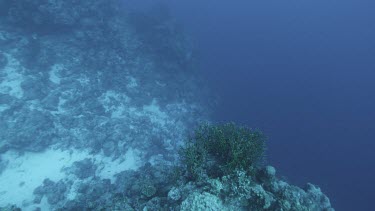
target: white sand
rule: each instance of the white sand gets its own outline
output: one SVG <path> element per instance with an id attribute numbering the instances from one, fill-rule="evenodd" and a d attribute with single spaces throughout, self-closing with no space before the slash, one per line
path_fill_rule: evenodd
<path id="1" fill-rule="evenodd" d="M 19 206 L 24 210 L 31 210 L 36 206 L 32 206 L 32 202 L 34 198 L 33 193 L 34 189 L 42 184 L 44 179 L 48 178 L 51 180 L 56 182 L 66 177 L 68 175 L 61 171 L 62 168 L 71 166 L 73 162 L 82 160 L 86 158 L 92 158 L 94 163 L 98 165 L 98 169 L 96 173 L 99 177 L 113 180 L 115 174 L 128 169 L 136 169 L 140 165 L 136 150 L 129 149 L 124 158 L 112 161 L 111 159 L 100 154 L 96 155 L 89 155 L 87 152 L 74 150 L 67 151 L 63 151 L 56 149 L 49 149 L 42 153 L 33 153 L 29 152 L 19 156 L 15 151 L 9 151 L 2 155 L 2 159 L 9 162 L 7 167 L 0 176 L 0 206 L 4 206 L 8 204 L 15 204 Z M 44 197 L 41 204 L 42 210 L 49 208 Z M 69 199 L 75 196 L 74 191 L 72 194 L 73 189 L 69 195 Z"/>
<path id="2" fill-rule="evenodd" d="M 138 83 L 136 79 L 133 77 L 129 77 L 131 76 L 127 77 L 128 82 L 129 81 L 126 86 L 127 86 L 128 89 L 133 89 L 138 87 Z"/>
<path id="3" fill-rule="evenodd" d="M 124 94 L 120 93 L 122 94 L 116 92 L 112 90 L 109 90 L 100 97 L 99 98 L 99 102 L 101 102 L 106 112 L 110 112 L 111 114 L 111 118 L 122 118 L 126 117 L 126 112 L 128 111 L 129 107 L 128 102 L 129 104 L 130 98 Z"/>
<path id="4" fill-rule="evenodd" d="M 124 158 L 119 158 L 115 160 L 112 161 L 111 158 L 107 157 L 100 157 L 100 159 L 95 162 L 98 166 L 98 171 L 97 169 L 96 175 L 103 179 L 110 179 L 112 183 L 113 181 L 114 183 L 114 175 L 121 172 L 125 170 L 136 170 L 140 165 L 139 153 L 141 153 L 137 150 L 134 150 L 130 148 L 126 153 Z"/>
<path id="5" fill-rule="evenodd" d="M 159 126 L 164 126 L 171 117 L 165 112 L 161 110 L 158 104 L 156 99 L 153 99 L 149 105 L 145 105 L 141 108 L 134 107 L 130 105 L 130 98 L 124 94 L 121 94 L 111 90 L 103 94 L 99 99 L 105 109 L 106 112 L 110 112 L 113 119 L 130 117 L 136 119 L 143 117 L 149 117 L 152 123 Z"/>
<path id="6" fill-rule="evenodd" d="M 60 75 L 60 70 L 61 72 L 64 68 L 65 67 L 61 64 L 54 64 L 49 72 L 49 80 L 54 83 L 56 84 L 60 84 L 61 80 Z"/>
<path id="7" fill-rule="evenodd" d="M 4 104 L 0 104 L 0 113 L 10 108 L 10 106 Z"/>
<path id="8" fill-rule="evenodd" d="M 169 116 L 164 112 L 160 110 L 160 108 L 155 99 L 154 98 L 150 105 L 143 106 L 143 111 L 145 114 L 145 115 L 150 117 L 151 122 L 164 126 L 169 118 Z"/>

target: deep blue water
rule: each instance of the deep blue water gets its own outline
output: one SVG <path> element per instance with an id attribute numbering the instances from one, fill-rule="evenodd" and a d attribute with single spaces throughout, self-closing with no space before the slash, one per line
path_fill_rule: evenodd
<path id="1" fill-rule="evenodd" d="M 170 7 L 172 12 L 184 25 L 186 30 L 191 36 L 199 52 L 202 72 L 210 86 L 221 98 L 214 117 L 219 121 L 232 121 L 260 128 L 268 135 L 268 163 L 275 166 L 280 174 L 286 176 L 290 182 L 300 185 L 310 182 L 319 185 L 330 198 L 336 210 L 371 210 L 375 192 L 375 153 L 375 6 L 375 2 L 366 0 L 356 1 L 352 0 L 306 1 L 295 0 L 285 1 L 191 1 L 165 1 Z"/>

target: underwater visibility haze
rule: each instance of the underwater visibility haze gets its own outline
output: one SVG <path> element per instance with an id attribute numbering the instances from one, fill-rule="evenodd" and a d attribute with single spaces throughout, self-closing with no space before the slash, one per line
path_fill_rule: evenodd
<path id="1" fill-rule="evenodd" d="M 221 121 L 234 121 L 262 129 L 269 138 L 267 160 L 291 181 L 301 185 L 308 181 L 318 184 L 330 198 L 336 210 L 373 210 L 375 167 L 375 128 L 374 124 L 375 118 L 375 22 L 375 1 L 354 1 L 350 0 L 336 1 L 240 1 L 233 2 L 221 1 L 192 1 L 184 3 L 164 1 L 172 7 L 175 15 L 183 22 L 199 48 L 204 73 L 212 89 L 222 97 L 214 115 L 215 119 Z"/>
<path id="2" fill-rule="evenodd" d="M 371 1 L 332 0 L 328 1 L 201 1 L 71 0 L 0 0 L 0 210 L 219 210 L 280 210 L 301 211 L 372 210 L 372 201 L 375 196 L 375 153 L 375 116 L 375 3 Z"/>

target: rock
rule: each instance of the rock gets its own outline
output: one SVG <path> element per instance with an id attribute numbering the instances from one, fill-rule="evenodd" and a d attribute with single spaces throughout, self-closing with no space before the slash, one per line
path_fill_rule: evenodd
<path id="1" fill-rule="evenodd" d="M 59 95 L 55 93 L 50 93 L 48 96 L 43 99 L 42 104 L 45 109 L 54 111 L 58 110 L 58 105 L 60 100 L 59 99 Z"/>
<path id="2" fill-rule="evenodd" d="M 0 210 L 3 211 L 20 211 L 22 210 L 15 205 L 8 205 L 5 207 L 0 207 Z"/>
<path id="3" fill-rule="evenodd" d="M 0 93 L 0 104 L 9 105 L 10 105 L 14 102 L 15 98 L 7 94 Z"/>
<path id="4" fill-rule="evenodd" d="M 223 190 L 224 192 L 224 188 L 225 188 L 222 182 L 218 179 L 209 179 L 208 182 L 210 186 L 211 191 L 210 192 L 216 195 L 219 195 Z"/>
<path id="5" fill-rule="evenodd" d="M 23 90 L 23 96 L 25 100 L 29 100 L 40 99 L 44 98 L 46 90 L 45 90 L 46 88 L 40 80 L 40 79 L 29 77 L 28 76 L 21 84 L 21 86 Z"/>
<path id="6" fill-rule="evenodd" d="M 56 182 L 54 182 L 49 179 L 45 179 L 43 182 L 43 185 L 40 186 L 35 189 L 33 193 L 36 197 L 34 198 L 34 202 L 39 204 L 43 196 L 46 196 L 47 198 L 48 203 L 53 205 L 59 203 L 59 202 L 64 200 L 66 196 L 67 186 L 64 182 L 60 181 Z"/>
<path id="7" fill-rule="evenodd" d="M 79 179 L 85 179 L 91 176 L 94 176 L 97 168 L 97 166 L 93 164 L 92 160 L 88 158 L 85 159 L 81 161 L 77 161 L 73 163 L 73 167 L 71 168 L 71 172 L 76 175 Z"/>
<path id="8" fill-rule="evenodd" d="M 258 179 L 263 182 L 266 183 L 272 183 L 273 180 L 275 180 L 276 173 L 276 169 L 274 167 L 270 166 L 265 166 L 267 167 L 262 168 L 257 174 Z"/>
<path id="9" fill-rule="evenodd" d="M 8 164 L 8 162 L 6 162 L 0 158 L 0 176 L 2 173 L 6 168 Z"/>
<path id="10" fill-rule="evenodd" d="M 251 188 L 251 195 L 250 204 L 256 204 L 257 208 L 261 207 L 263 209 L 269 209 L 274 202 L 275 200 L 270 193 L 265 191 L 261 185 L 255 185 L 255 186 Z"/>
<path id="11" fill-rule="evenodd" d="M 7 124 L 0 127 L 0 139 L 6 140 L 8 143 L 8 149 L 24 149 L 29 151 L 38 152 L 44 149 L 47 145 L 51 143 L 55 135 L 52 118 L 49 114 L 39 111 L 22 108 L 18 114 L 14 117 L 13 121 L 6 121 Z"/>
<path id="12" fill-rule="evenodd" d="M 182 202 L 181 207 L 181 211 L 201 210 L 210 211 L 224 211 L 228 210 L 223 204 L 219 197 L 216 196 L 206 192 L 201 193 L 195 192 L 191 194 Z"/>
<path id="13" fill-rule="evenodd" d="M 274 167 L 270 166 L 266 166 L 264 170 L 265 176 L 269 178 L 274 178 L 276 174 L 276 169 Z"/>
<path id="14" fill-rule="evenodd" d="M 323 194 L 320 188 L 312 184 L 308 183 L 306 188 L 305 189 L 308 200 L 312 201 L 314 204 L 318 205 L 318 208 L 324 210 L 334 209 L 332 207 L 331 209 L 331 204 L 329 198 Z"/>
<path id="15" fill-rule="evenodd" d="M 163 206 L 163 202 L 160 198 L 156 197 L 154 198 L 153 198 L 146 203 L 144 208 L 141 210 L 146 211 L 161 210 L 165 210 L 161 207 Z"/>
<path id="16" fill-rule="evenodd" d="M 8 61 L 6 57 L 3 53 L 0 52 L 0 70 L 2 70 L 7 65 Z"/>
<path id="17" fill-rule="evenodd" d="M 115 149 L 115 143 L 112 141 L 108 141 L 104 143 L 102 147 L 104 155 L 107 156 L 111 156 Z"/>
<path id="18" fill-rule="evenodd" d="M 175 187 L 173 187 L 168 193 L 168 199 L 172 201 L 177 201 L 181 198 L 181 194 L 179 189 Z"/>
<path id="19" fill-rule="evenodd" d="M 149 184 L 145 184 L 143 185 L 142 185 L 141 189 L 141 193 L 145 196 L 149 198 L 155 195 L 156 191 L 157 191 L 154 185 Z"/>

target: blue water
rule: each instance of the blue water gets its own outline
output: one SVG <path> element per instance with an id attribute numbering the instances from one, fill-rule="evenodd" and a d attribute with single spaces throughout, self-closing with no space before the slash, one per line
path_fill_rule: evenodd
<path id="1" fill-rule="evenodd" d="M 187 32 L 191 35 L 200 54 L 201 70 L 210 86 L 221 98 L 214 117 L 219 121 L 233 121 L 260 128 L 269 136 L 268 147 L 268 163 L 272 164 L 290 181 L 301 185 L 307 182 L 317 183 L 330 198 L 336 210 L 371 210 L 375 192 L 374 178 L 375 178 L 375 50 L 375 1 L 336 0 L 299 1 L 196 1 L 166 1 L 173 13 L 184 25 Z"/>

